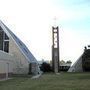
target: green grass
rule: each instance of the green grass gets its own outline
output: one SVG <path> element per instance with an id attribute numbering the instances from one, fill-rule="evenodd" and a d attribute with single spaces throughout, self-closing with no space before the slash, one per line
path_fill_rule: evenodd
<path id="1" fill-rule="evenodd" d="M 90 73 L 61 73 L 58 75 L 51 73 L 49 74 L 43 74 L 40 78 L 36 79 L 32 79 L 29 77 L 14 77 L 13 79 L 5 81 L 0 81 L 0 90 L 90 90 Z"/>

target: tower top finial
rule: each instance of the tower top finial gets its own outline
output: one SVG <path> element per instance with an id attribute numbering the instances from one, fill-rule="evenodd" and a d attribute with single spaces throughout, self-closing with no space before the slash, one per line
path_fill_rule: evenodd
<path id="1" fill-rule="evenodd" d="M 56 28 L 57 24 L 57 18 L 56 15 L 53 19 L 54 23 L 53 21 L 53 26 L 55 26 Z"/>

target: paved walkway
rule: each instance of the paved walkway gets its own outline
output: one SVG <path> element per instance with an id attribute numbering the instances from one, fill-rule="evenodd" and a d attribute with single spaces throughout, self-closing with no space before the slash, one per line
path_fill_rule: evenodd
<path id="1" fill-rule="evenodd" d="M 34 76 L 30 79 L 36 79 L 40 77 L 42 75 L 40 74 Z"/>
<path id="2" fill-rule="evenodd" d="M 0 81 L 5 81 L 13 78 L 2 78 L 4 79 L 0 79 Z"/>

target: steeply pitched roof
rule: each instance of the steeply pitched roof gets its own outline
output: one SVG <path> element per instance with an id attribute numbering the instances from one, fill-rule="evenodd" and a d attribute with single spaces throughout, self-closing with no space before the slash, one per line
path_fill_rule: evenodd
<path id="1" fill-rule="evenodd" d="M 28 61 L 32 63 L 35 62 L 37 63 L 37 61 L 35 57 L 33 55 L 28 49 L 24 43 L 10 30 L 2 21 L 0 21 L 0 25 L 3 30 L 7 35 L 7 36 L 12 38 L 16 43 L 20 50 L 24 55 L 27 59 Z"/>

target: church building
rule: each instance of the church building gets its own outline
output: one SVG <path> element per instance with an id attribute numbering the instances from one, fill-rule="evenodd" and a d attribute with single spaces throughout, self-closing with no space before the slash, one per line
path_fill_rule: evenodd
<path id="1" fill-rule="evenodd" d="M 11 76 L 13 74 L 28 74 L 32 73 L 35 74 L 39 73 L 39 69 L 38 62 L 34 56 L 28 49 L 24 43 L 8 28 L 1 20 L 0 23 L 0 78 L 5 78 L 3 77 Z"/>

